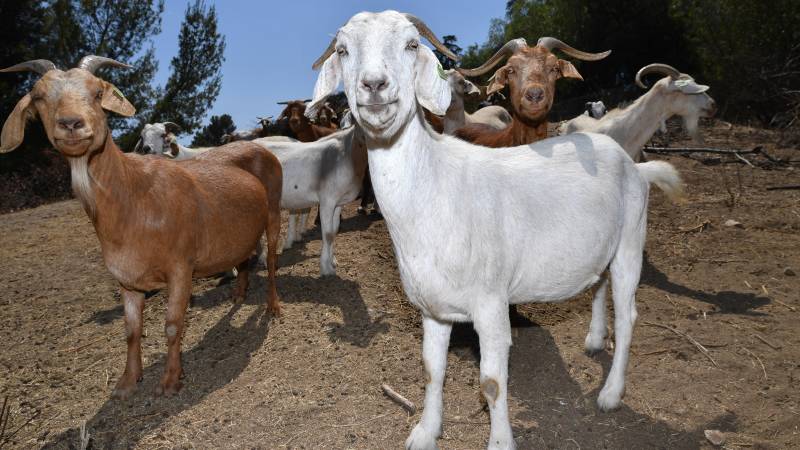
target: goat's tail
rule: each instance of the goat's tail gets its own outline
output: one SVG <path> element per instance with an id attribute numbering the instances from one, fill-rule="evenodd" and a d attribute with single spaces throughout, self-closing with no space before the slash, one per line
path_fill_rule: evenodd
<path id="1" fill-rule="evenodd" d="M 641 176 L 649 183 L 657 186 L 674 202 L 679 202 L 683 200 L 685 196 L 683 182 L 677 170 L 670 163 L 663 161 L 652 161 L 648 162 L 635 164 Z"/>

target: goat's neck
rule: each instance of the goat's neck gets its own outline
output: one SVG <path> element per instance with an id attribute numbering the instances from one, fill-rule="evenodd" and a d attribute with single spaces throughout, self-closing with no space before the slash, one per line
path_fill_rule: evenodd
<path id="1" fill-rule="evenodd" d="M 367 139 L 369 169 L 375 194 L 391 232 L 393 224 L 412 225 L 426 218 L 418 214 L 424 206 L 436 182 L 436 148 L 437 142 L 424 122 L 424 114 L 420 108 L 412 120 L 392 143 L 377 143 Z M 409 220 L 408 217 L 417 217 L 418 220 Z"/>
<path id="2" fill-rule="evenodd" d="M 659 129 L 661 122 L 669 118 L 672 114 L 668 107 L 668 101 L 661 93 L 654 89 L 652 89 L 642 96 L 624 110 L 616 118 L 615 123 L 619 126 L 625 127 L 625 129 L 619 131 L 629 136 L 624 145 L 626 150 L 633 149 L 641 149 L 651 138 L 657 129 Z M 611 136 L 617 138 L 613 132 Z"/>
<path id="3" fill-rule="evenodd" d="M 502 131 L 510 135 L 511 146 L 525 145 L 542 140 L 547 138 L 547 120 L 545 119 L 538 123 L 529 123 L 527 124 L 520 119 L 516 114 L 512 114 L 512 123 Z"/>
<path id="4" fill-rule="evenodd" d="M 122 233 L 118 225 L 133 216 L 136 207 L 135 194 L 143 191 L 135 184 L 143 182 L 142 177 L 137 176 L 138 166 L 125 156 L 115 143 L 109 131 L 103 148 L 83 157 L 88 159 L 88 165 L 83 173 L 83 163 L 70 159 L 73 187 L 77 198 L 81 201 L 95 228 L 102 243 L 110 239 L 122 240 L 124 236 L 114 236 Z M 80 179 L 85 179 L 88 185 L 88 189 L 76 188 L 76 176 L 80 184 Z"/>
<path id="5" fill-rule="evenodd" d="M 445 114 L 443 124 L 443 132 L 446 134 L 453 134 L 456 130 L 465 126 L 466 122 L 466 116 L 463 99 L 458 98 L 457 96 L 453 95 L 452 101 Z"/>

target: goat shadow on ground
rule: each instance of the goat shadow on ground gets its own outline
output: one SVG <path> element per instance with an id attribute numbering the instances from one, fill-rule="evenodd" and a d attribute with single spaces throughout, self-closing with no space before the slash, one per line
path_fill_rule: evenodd
<path id="1" fill-rule="evenodd" d="M 622 449 L 698 449 L 703 447 L 705 441 L 703 430 L 718 429 L 726 432 L 735 431 L 738 425 L 736 415 L 729 413 L 718 416 L 687 431 L 672 427 L 665 422 L 635 411 L 625 404 L 625 397 L 620 408 L 610 412 L 600 412 L 596 403 L 600 388 L 608 376 L 612 356 L 606 352 L 599 353 L 594 360 L 603 367 L 603 376 L 598 388 L 584 394 L 570 372 L 571 365 L 564 361 L 552 336 L 547 330 L 521 315 L 514 326 L 513 344 L 509 359 L 509 393 L 519 406 L 510 412 L 514 434 L 519 449 L 590 449 L 599 448 Z M 466 358 L 479 365 L 478 337 L 469 324 L 462 324 L 452 330 L 451 349 L 461 359 Z M 489 422 L 488 411 L 471 420 Z M 628 384 L 628 392 L 634 391 L 636 387 Z M 631 363 L 627 371 L 635 370 Z M 444 428 L 454 427 L 445 422 Z M 465 348 L 468 352 L 459 351 Z"/>
<path id="2" fill-rule="evenodd" d="M 668 276 L 652 264 L 645 252 L 643 260 L 643 268 L 640 283 L 654 287 L 666 292 L 687 297 L 713 305 L 717 309 L 711 313 L 734 314 L 756 316 L 765 314 L 754 310 L 770 303 L 770 298 L 749 293 L 744 293 L 732 291 L 723 291 L 715 293 L 709 293 L 678 284 L 669 280 Z"/>
<path id="3" fill-rule="evenodd" d="M 379 213 L 373 212 L 366 214 L 358 214 L 348 217 L 341 217 L 338 233 L 346 233 L 354 231 L 363 231 L 369 228 L 375 222 L 383 220 L 383 216 Z M 313 215 L 313 220 L 309 217 L 310 224 L 305 232 L 306 239 L 321 240 L 321 228 L 317 219 L 318 215 L 318 211 Z"/>
<path id="4" fill-rule="evenodd" d="M 154 392 L 164 370 L 165 348 L 155 361 L 144 369 L 143 378 L 133 396 L 124 402 L 109 397 L 91 419 L 87 420 L 86 427 L 91 435 L 91 448 L 124 449 L 135 447 L 142 437 L 156 429 L 167 420 L 203 401 L 206 396 L 227 385 L 244 371 L 251 359 L 251 354 L 261 348 L 268 334 L 270 316 L 266 314 L 264 309 L 267 281 L 264 277 L 251 275 L 251 287 L 245 301 L 246 311 L 252 309 L 243 321 L 237 313 L 244 308 L 240 305 L 236 305 L 205 333 L 202 339 L 190 350 L 181 352 L 184 373 L 183 388 L 178 395 L 170 398 L 154 397 Z M 44 449 L 58 449 L 71 448 L 80 441 L 78 428 L 73 428 L 49 439 Z M 199 296 L 198 301 L 204 307 L 220 304 L 229 298 L 229 289 L 214 288 Z M 125 355 L 119 355 L 118 361 L 122 363 Z M 243 323 L 237 326 L 232 322 Z"/>
<path id="5" fill-rule="evenodd" d="M 282 275 L 277 282 L 278 291 L 281 296 L 281 302 L 286 304 L 310 302 L 340 309 L 344 323 L 330 322 L 326 324 L 331 342 L 344 341 L 361 348 L 367 347 L 375 337 L 388 331 L 390 326 L 379 317 L 373 320 L 360 292 L 358 283 L 335 276 L 325 277 L 314 277 L 290 275 Z"/>

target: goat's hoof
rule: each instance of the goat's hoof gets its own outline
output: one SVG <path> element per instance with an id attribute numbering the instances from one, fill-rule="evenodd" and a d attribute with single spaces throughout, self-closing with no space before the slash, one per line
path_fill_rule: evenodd
<path id="1" fill-rule="evenodd" d="M 605 386 L 600 392 L 597 403 L 600 409 L 605 412 L 611 411 L 619 407 L 624 393 L 624 385 L 622 388 L 618 388 L 610 386 Z"/>
<path id="2" fill-rule="evenodd" d="M 182 389 L 182 383 L 178 380 L 173 381 L 162 381 L 156 388 L 155 394 L 158 396 L 170 397 L 175 395 Z"/>
<path id="3" fill-rule="evenodd" d="M 136 382 L 129 383 L 127 382 L 125 383 L 119 382 L 112 393 L 112 397 L 119 400 L 126 400 L 137 390 Z"/>
<path id="4" fill-rule="evenodd" d="M 266 307 L 266 313 L 274 317 L 280 317 L 281 315 L 281 310 L 278 299 L 273 303 L 274 302 L 269 302 Z"/>
<path id="5" fill-rule="evenodd" d="M 600 352 L 605 349 L 605 337 L 601 336 L 595 336 L 590 333 L 586 335 L 585 344 L 585 351 L 587 355 L 592 356 Z"/>
<path id="6" fill-rule="evenodd" d="M 436 443 L 437 435 L 426 430 L 421 424 L 417 424 L 405 442 L 405 446 L 406 450 L 438 450 L 438 447 Z"/>

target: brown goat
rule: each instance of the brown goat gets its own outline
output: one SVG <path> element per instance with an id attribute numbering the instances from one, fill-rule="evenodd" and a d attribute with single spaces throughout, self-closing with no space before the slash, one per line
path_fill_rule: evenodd
<path id="1" fill-rule="evenodd" d="M 320 109 L 316 117 L 316 122 L 319 126 L 336 130 L 339 128 L 336 122 L 337 116 L 335 110 L 326 102 Z"/>
<path id="2" fill-rule="evenodd" d="M 292 131 L 300 142 L 312 142 L 317 140 L 322 137 L 332 134 L 336 129 L 321 126 L 313 124 L 304 114 L 306 108 L 305 101 L 301 100 L 295 100 L 291 101 L 278 103 L 287 105 L 279 117 L 278 121 L 285 118 L 288 119 L 289 125 Z"/>
<path id="3" fill-rule="evenodd" d="M 485 63 L 476 69 L 456 69 L 463 75 L 472 77 L 485 74 L 507 57 L 507 63 L 496 71 L 487 89 L 487 95 L 498 92 L 508 84 L 510 91 L 512 123 L 504 129 L 499 130 L 480 124 L 469 125 L 458 130 L 456 136 L 473 143 L 489 147 L 508 147 L 529 144 L 547 137 L 547 116 L 553 104 L 556 81 L 561 78 L 574 78 L 582 80 L 582 76 L 570 62 L 558 58 L 550 51 L 558 49 L 571 56 L 582 60 L 593 61 L 605 58 L 611 51 L 595 54 L 579 51 L 554 38 L 545 37 L 540 39 L 536 46 L 529 47 L 524 39 L 520 38 L 508 42 Z"/>
<path id="4" fill-rule="evenodd" d="M 29 61 L 3 70 L 3 72 L 33 70 L 42 75 L 30 92 L 20 100 L 4 124 L 0 141 L 0 152 L 8 152 L 18 147 L 23 140 L 26 120 L 38 116 L 52 145 L 65 156 L 71 167 L 73 191 L 91 220 L 100 243 L 105 265 L 119 283 L 124 306 L 127 341 L 127 363 L 112 395 L 125 399 L 134 392 L 143 372 L 141 354 L 142 314 L 146 291 L 167 287 L 168 294 L 165 329 L 168 346 L 165 370 L 156 391 L 157 395 L 173 395 L 181 389 L 180 346 L 184 328 L 184 318 L 192 287 L 192 278 L 212 275 L 235 266 L 239 268 L 235 298 L 240 301 L 246 293 L 251 255 L 265 230 L 268 238 L 268 266 L 270 282 L 267 311 L 279 314 L 279 302 L 275 286 L 276 252 L 280 223 L 282 168 L 275 156 L 253 143 L 245 142 L 232 143 L 182 163 L 122 152 L 114 142 L 106 121 L 106 110 L 130 117 L 136 110 L 113 85 L 95 76 L 95 70 L 105 65 L 129 67 L 108 58 L 86 56 L 74 70 L 62 71 L 46 60 Z"/>

